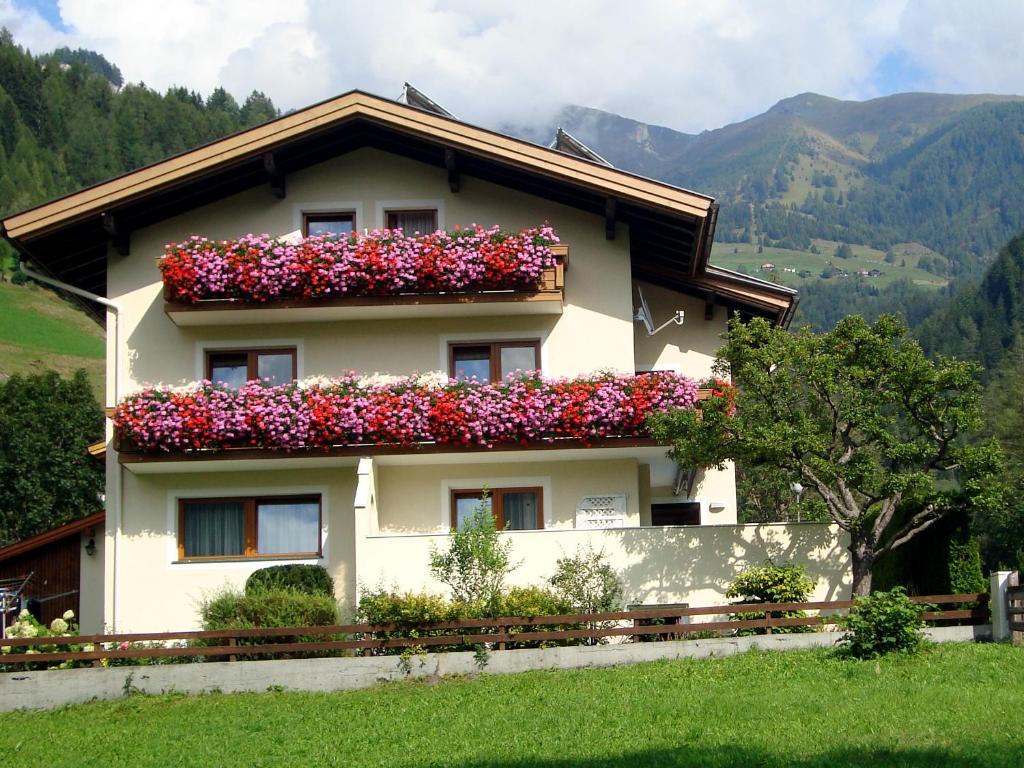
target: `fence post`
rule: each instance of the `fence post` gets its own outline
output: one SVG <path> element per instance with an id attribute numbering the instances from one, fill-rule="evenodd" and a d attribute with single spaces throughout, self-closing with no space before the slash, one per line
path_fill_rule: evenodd
<path id="1" fill-rule="evenodd" d="M 500 640 L 497 645 L 497 650 L 506 650 L 506 644 L 504 640 Z M 504 635 L 506 629 L 507 628 L 501 625 L 497 625 L 497 633 L 500 635 Z"/>
<path id="2" fill-rule="evenodd" d="M 1009 571 L 996 571 L 990 575 L 990 609 L 993 641 L 998 641 L 1010 639 L 1011 635 L 1009 624 L 1007 591 L 1011 586 L 1015 586 L 1019 580 L 1018 573 Z"/>
<path id="3" fill-rule="evenodd" d="M 229 637 L 227 640 L 227 645 L 234 648 L 237 644 L 237 638 L 233 637 Z M 235 654 L 231 654 L 227 657 L 229 662 L 233 662 L 237 661 L 237 657 Z"/>
<path id="4" fill-rule="evenodd" d="M 772 615 L 770 611 L 765 611 L 764 617 L 765 631 L 766 635 L 772 635 Z"/>

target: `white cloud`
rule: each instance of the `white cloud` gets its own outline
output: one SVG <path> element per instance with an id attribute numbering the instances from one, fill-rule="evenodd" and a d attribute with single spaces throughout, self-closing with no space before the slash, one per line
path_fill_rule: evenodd
<path id="1" fill-rule="evenodd" d="M 762 111 L 779 99 L 809 90 L 850 99 L 887 93 L 887 83 L 878 81 L 878 64 L 895 53 L 921 73 L 921 82 L 934 90 L 1024 92 L 1024 48 L 1016 40 L 1024 23 L 1024 4 L 1010 0 L 981 5 L 903 0 L 822 3 L 811 0 L 739 0 L 730 4 L 657 0 L 581 0 L 500 2 L 496 0 L 374 0 L 271 2 L 256 0 L 135 0 L 59 0 L 67 35 L 54 31 L 37 14 L 0 0 L 0 23 L 11 27 L 17 39 L 38 51 L 65 43 L 99 50 L 121 68 L 127 78 L 161 89 L 176 83 L 207 93 L 221 83 L 240 99 L 253 89 L 265 91 L 283 108 L 295 108 L 355 87 L 394 97 L 407 79 L 464 119 L 494 125 L 509 121 L 524 123 L 569 101 L 688 131 L 715 127 Z"/>

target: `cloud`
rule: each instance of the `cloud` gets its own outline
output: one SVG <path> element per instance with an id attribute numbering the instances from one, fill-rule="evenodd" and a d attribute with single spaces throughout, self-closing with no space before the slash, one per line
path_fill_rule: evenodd
<path id="1" fill-rule="evenodd" d="M 808 90 L 844 98 L 869 98 L 905 85 L 908 71 L 922 87 L 955 92 L 1024 92 L 1024 49 L 1015 38 L 1024 24 L 1024 4 L 1010 0 L 979 5 L 935 0 L 874 0 L 822 3 L 811 0 L 738 0 L 729 4 L 659 0 L 520 1 L 513 4 L 496 0 L 375 0 L 268 2 L 261 0 L 136 0 L 132 4 L 108 0 L 59 0 L 60 16 L 68 32 L 63 35 L 27 6 L 0 0 L 0 23 L 11 27 L 18 41 L 40 51 L 61 43 L 97 49 L 120 67 L 128 79 L 162 89 L 176 83 L 205 93 L 222 84 L 240 99 L 254 89 L 266 92 L 280 107 L 295 108 L 355 87 L 393 97 L 408 80 L 462 118 L 490 125 L 533 122 L 565 103 L 581 104 L 688 131 L 711 128 L 758 113 L 780 99 Z"/>

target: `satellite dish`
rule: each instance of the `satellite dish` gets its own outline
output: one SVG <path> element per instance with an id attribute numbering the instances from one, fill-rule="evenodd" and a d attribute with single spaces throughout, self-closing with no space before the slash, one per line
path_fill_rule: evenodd
<path id="1" fill-rule="evenodd" d="M 674 316 L 667 321 L 656 328 L 654 325 L 652 315 L 641 288 L 637 285 L 637 290 L 640 306 L 634 310 L 633 320 L 644 324 L 648 336 L 652 336 L 672 324 L 683 325 L 685 314 L 683 310 L 677 310 Z"/>

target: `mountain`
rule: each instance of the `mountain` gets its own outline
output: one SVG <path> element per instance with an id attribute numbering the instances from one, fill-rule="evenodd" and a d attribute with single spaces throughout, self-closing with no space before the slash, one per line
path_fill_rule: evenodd
<path id="1" fill-rule="evenodd" d="M 564 108 L 553 120 L 620 167 L 714 195 L 722 205 L 716 238 L 721 242 L 747 242 L 808 252 L 814 239 L 861 244 L 885 251 L 901 243 L 920 243 L 938 256 L 929 270 L 941 276 L 978 273 L 981 263 L 1024 226 L 1024 98 L 1016 96 L 907 93 L 857 103 L 806 93 L 781 101 L 761 115 L 695 136 L 576 106 Z"/>

